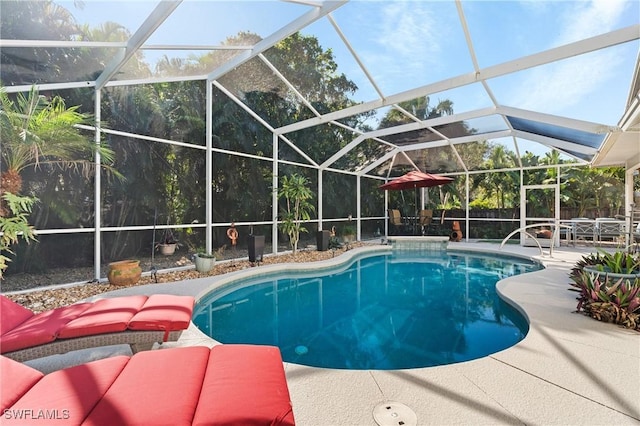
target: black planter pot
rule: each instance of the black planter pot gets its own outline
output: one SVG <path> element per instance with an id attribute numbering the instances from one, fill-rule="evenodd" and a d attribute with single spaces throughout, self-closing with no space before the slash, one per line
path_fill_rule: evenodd
<path id="1" fill-rule="evenodd" d="M 320 230 L 322 231 L 317 231 L 316 238 L 316 242 L 317 242 L 316 246 L 318 251 L 327 251 L 328 249 L 329 244 L 330 232 L 327 230 Z"/>
<path id="2" fill-rule="evenodd" d="M 251 263 L 262 262 L 263 258 L 265 242 L 265 235 L 248 235 L 248 258 Z"/>

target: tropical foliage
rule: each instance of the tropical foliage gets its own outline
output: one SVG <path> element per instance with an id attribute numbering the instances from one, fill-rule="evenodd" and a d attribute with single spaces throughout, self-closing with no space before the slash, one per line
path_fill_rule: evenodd
<path id="1" fill-rule="evenodd" d="M 10 193 L 5 192 L 2 196 L 8 208 L 8 214 L 0 217 L 0 281 L 3 277 L 4 271 L 6 270 L 11 259 L 4 254 L 12 254 L 13 252 L 11 247 L 21 239 L 27 242 L 34 241 L 35 239 L 33 228 L 28 223 L 28 214 L 31 212 L 33 203 L 37 200 L 32 198 L 24 197 L 20 197 Z"/>
<path id="2" fill-rule="evenodd" d="M 325 125 L 311 127 L 287 134 L 274 144 L 272 128 L 277 128 L 324 113 L 355 105 L 356 84 L 339 69 L 332 50 L 321 46 L 318 38 L 296 33 L 216 80 L 212 93 L 212 189 L 211 216 L 214 223 L 268 223 L 273 221 L 273 156 L 280 160 L 278 175 L 304 177 L 308 188 L 323 188 L 323 219 L 339 219 L 356 214 L 359 201 L 363 218 L 384 216 L 384 193 L 378 190 L 379 179 L 361 178 L 361 199 L 356 200 L 357 177 L 324 169 L 321 174 L 307 166 L 323 163 L 355 138 L 351 129 L 371 130 L 377 118 L 379 128 L 452 114 L 455 106 L 451 100 L 420 97 L 397 105 L 381 118 L 359 113 Z M 94 198 L 97 189 L 101 193 L 100 224 L 103 228 L 101 253 L 105 262 L 153 251 L 153 232 L 121 230 L 130 227 L 168 223 L 186 226 L 175 237 L 189 247 L 205 246 L 203 230 L 189 224 L 206 222 L 206 85 L 204 81 L 178 81 L 104 88 L 101 92 L 101 127 L 106 131 L 103 146 L 91 142 L 93 133 L 84 141 L 95 146 L 76 151 L 87 163 L 69 162 L 50 163 L 56 156 L 43 156 L 39 146 L 28 164 L 42 166 L 21 168 L 22 193 L 40 198 L 29 219 L 36 228 L 90 228 L 96 226 Z M 10 39 L 29 38 L 27 32 L 38 34 L 41 40 L 81 40 L 111 42 L 127 40 L 130 35 L 124 27 L 109 22 L 95 28 L 77 25 L 71 12 L 47 0 L 40 2 L 7 2 L 0 17 L 3 35 Z M 473 171 L 522 165 L 545 166 L 523 175 L 526 183 L 550 182 L 557 178 L 555 165 L 564 162 L 552 153 L 541 157 L 525 151 L 519 160 L 508 148 L 480 138 L 474 143 L 433 148 L 407 153 L 414 164 L 423 170 L 438 173 L 461 170 L 459 158 Z M 61 76 L 71 74 L 81 79 L 93 79 L 104 67 L 104 60 L 115 54 L 109 46 L 79 51 L 61 47 L 45 58 L 23 48 L 3 49 L 3 83 L 14 86 L 24 84 L 24 57 L 50 66 L 32 71 L 44 81 L 61 81 Z M 616 169 L 565 168 L 561 177 L 564 206 L 579 211 L 597 211 L 599 216 L 620 208 L 622 174 Z M 61 267 L 93 262 L 93 236 L 87 233 L 77 236 L 44 236 L 37 245 L 19 246 L 9 272 L 26 270 L 36 265 Z M 469 204 L 475 211 L 498 210 L 500 217 L 514 218 L 519 207 L 519 171 L 471 175 Z M 236 51 L 224 49 L 182 60 L 165 57 L 153 69 L 140 54 L 130 59 L 120 71 L 124 80 L 169 75 L 201 75 Z M 388 145 L 367 139 L 334 163 L 334 167 L 357 172 L 388 151 Z M 63 99 L 74 119 L 88 119 L 94 108 L 94 88 L 48 91 L 51 100 Z M 465 207 L 465 180 L 457 178 L 454 183 L 429 190 L 428 208 L 456 209 Z M 101 188 L 94 188 L 94 181 L 87 178 L 97 148 L 104 163 L 113 158 L 113 165 L 126 179 L 103 180 Z M 258 34 L 242 32 L 221 42 L 229 46 L 245 46 L 261 39 Z M 389 141 L 401 145 L 427 139 L 426 130 L 389 137 Z M 473 135 L 478 131 L 459 122 L 439 128 L 448 135 Z M 213 247 L 220 247 L 226 242 L 225 227 L 213 227 Z M 414 166 L 407 161 L 392 164 L 392 176 L 400 175 Z M 414 203 L 413 194 L 404 201 L 402 191 L 390 193 L 391 204 Z M 385 229 L 382 219 L 361 222 L 372 233 Z M 275 75 L 265 59 L 281 72 L 295 91 Z M 382 176 L 389 170 L 389 162 L 372 171 Z M 37 98 L 26 96 L 22 115 Z M 549 199 L 540 199 L 531 204 L 548 205 Z M 267 236 L 270 225 L 257 225 Z M 19 106 L 18 96 L 6 97 Z M 37 96 L 43 110 L 47 100 Z M 314 190 L 311 205 L 319 202 Z M 504 237 L 504 228 L 494 233 Z M 312 220 L 315 210 L 307 211 Z"/>
<path id="3" fill-rule="evenodd" d="M 55 95 L 50 101 L 40 95 L 34 86 L 26 98 L 22 93 L 18 94 L 15 101 L 8 96 L 4 88 L 0 87 L 0 138 L 2 142 L 2 173 L 0 177 L 0 196 L 5 192 L 19 194 L 23 191 L 21 172 L 28 167 L 78 171 L 86 179 L 95 168 L 94 153 L 98 153 L 106 165 L 113 161 L 113 152 L 106 146 L 93 143 L 90 136 L 83 135 L 76 125 L 88 123 L 89 117 L 78 112 L 78 107 L 66 108 L 64 99 Z"/>
<path id="4" fill-rule="evenodd" d="M 282 208 L 281 229 L 288 235 L 293 254 L 296 254 L 301 232 L 308 232 L 302 221 L 310 220 L 310 213 L 314 210 L 314 206 L 310 203 L 313 197 L 313 193 L 307 185 L 307 181 L 305 177 L 294 174 L 290 176 L 283 176 L 278 194 L 279 198 L 284 199 L 284 207 Z"/>
<path id="5" fill-rule="evenodd" d="M 600 321 L 616 323 L 628 328 L 640 330 L 640 256 L 618 251 L 614 253 L 601 252 L 584 256 L 575 266 L 570 273 L 572 287 L 579 292 L 577 310 L 586 314 Z M 590 272 L 589 267 L 593 270 L 601 270 L 604 272 Z"/>

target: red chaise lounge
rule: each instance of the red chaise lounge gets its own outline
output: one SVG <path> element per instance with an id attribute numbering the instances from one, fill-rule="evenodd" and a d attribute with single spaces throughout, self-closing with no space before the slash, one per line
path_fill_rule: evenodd
<path id="1" fill-rule="evenodd" d="M 182 332 L 189 326 L 195 301 L 194 297 L 158 294 L 149 296 L 140 295 L 101 299 L 95 302 L 79 303 L 43 312 L 37 314 L 5 297 L 0 295 L 0 351 L 3 355 L 18 361 L 22 361 L 92 347 L 122 344 L 129 344 L 133 353 L 149 349 L 157 342 L 176 341 Z"/>
<path id="2" fill-rule="evenodd" d="M 118 356 L 95 361 L 42 375 L 39 371 L 5 357 L 0 357 L 0 423 L 8 425 L 14 424 L 99 425 L 294 425 L 294 417 L 280 352 L 277 347 L 252 345 L 217 345 L 211 349 L 199 346 L 165 349 L 142 352 L 131 356 Z"/>

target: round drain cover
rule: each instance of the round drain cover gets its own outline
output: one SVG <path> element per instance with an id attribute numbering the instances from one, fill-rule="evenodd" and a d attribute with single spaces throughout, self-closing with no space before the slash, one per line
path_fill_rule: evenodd
<path id="1" fill-rule="evenodd" d="M 409 407 L 401 403 L 392 401 L 387 401 L 376 406 L 373 410 L 373 417 L 377 424 L 381 426 L 413 426 L 417 425 L 417 416 Z"/>

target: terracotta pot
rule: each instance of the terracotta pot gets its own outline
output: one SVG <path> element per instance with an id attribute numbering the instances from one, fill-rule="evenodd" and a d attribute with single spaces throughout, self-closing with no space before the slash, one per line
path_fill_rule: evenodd
<path id="1" fill-rule="evenodd" d="M 124 260 L 115 262 L 109 263 L 108 279 L 110 284 L 118 286 L 132 285 L 138 282 L 141 276 L 142 269 L 139 265 L 139 260 Z"/>

